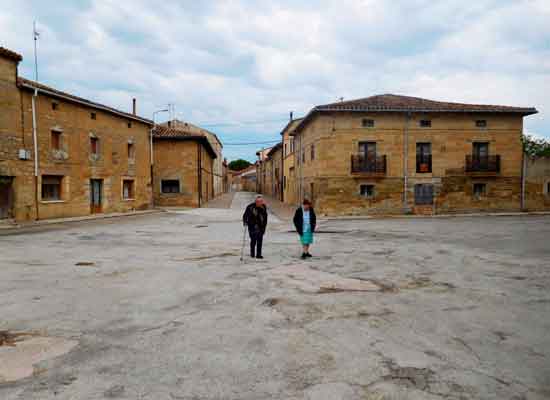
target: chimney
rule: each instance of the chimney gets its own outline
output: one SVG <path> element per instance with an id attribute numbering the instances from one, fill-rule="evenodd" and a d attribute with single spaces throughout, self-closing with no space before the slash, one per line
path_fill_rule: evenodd
<path id="1" fill-rule="evenodd" d="M 136 98 L 133 98 L 132 101 L 132 114 L 135 115 L 136 115 Z"/>
<path id="2" fill-rule="evenodd" d="M 290 121 L 294 120 L 293 119 L 293 111 L 290 111 Z"/>
<path id="3" fill-rule="evenodd" d="M 168 127 L 171 127 L 172 123 L 172 122 L 170 119 L 167 124 L 168 124 Z"/>

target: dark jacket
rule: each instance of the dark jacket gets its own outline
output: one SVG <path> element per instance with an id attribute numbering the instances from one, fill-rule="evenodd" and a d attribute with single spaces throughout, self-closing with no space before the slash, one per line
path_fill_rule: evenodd
<path id="1" fill-rule="evenodd" d="M 296 211 L 293 220 L 296 230 L 300 236 L 303 234 L 303 211 L 302 207 L 299 207 Z M 315 232 L 316 224 L 316 215 L 313 208 L 311 206 L 309 210 L 310 214 L 310 222 L 311 232 Z"/>
<path id="2" fill-rule="evenodd" d="M 266 206 L 257 207 L 255 203 L 251 203 L 253 204 L 248 205 L 243 216 L 243 223 L 248 226 L 249 230 L 252 232 L 258 231 L 265 234 L 267 223 L 268 216 Z"/>

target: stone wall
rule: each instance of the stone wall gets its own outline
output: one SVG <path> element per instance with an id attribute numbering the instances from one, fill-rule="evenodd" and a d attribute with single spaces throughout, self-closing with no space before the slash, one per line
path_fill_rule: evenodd
<path id="1" fill-rule="evenodd" d="M 546 211 L 550 210 L 550 157 L 540 157 L 538 158 L 526 158 L 526 176 L 525 189 L 526 193 L 525 200 L 525 208 L 529 211 Z"/>

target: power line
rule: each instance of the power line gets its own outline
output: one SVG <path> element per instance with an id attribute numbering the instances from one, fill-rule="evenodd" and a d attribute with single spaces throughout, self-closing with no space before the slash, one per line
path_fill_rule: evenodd
<path id="1" fill-rule="evenodd" d="M 223 142 L 223 146 L 239 146 L 254 145 L 269 144 L 273 144 L 281 141 L 279 140 L 271 140 L 271 141 L 251 142 L 230 143 Z"/>
<path id="2" fill-rule="evenodd" d="M 288 121 L 288 118 L 279 118 L 281 119 L 272 120 L 254 121 L 234 122 L 230 122 L 208 123 L 198 123 L 196 124 L 202 127 L 219 127 L 230 126 L 253 125 L 258 125 L 270 123 L 274 123 L 279 122 Z"/>

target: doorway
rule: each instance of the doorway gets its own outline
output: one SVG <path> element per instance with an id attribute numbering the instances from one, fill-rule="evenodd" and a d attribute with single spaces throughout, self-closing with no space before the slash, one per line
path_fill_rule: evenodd
<path id="1" fill-rule="evenodd" d="M 13 178 L 6 176 L 0 176 L 0 219 L 5 219 L 13 217 L 13 187 L 12 189 Z"/>
<path id="2" fill-rule="evenodd" d="M 102 212 L 102 193 L 103 179 L 90 179 L 90 212 L 93 214 Z"/>

